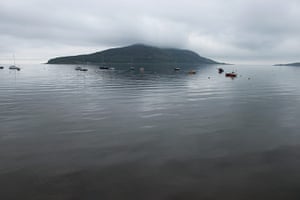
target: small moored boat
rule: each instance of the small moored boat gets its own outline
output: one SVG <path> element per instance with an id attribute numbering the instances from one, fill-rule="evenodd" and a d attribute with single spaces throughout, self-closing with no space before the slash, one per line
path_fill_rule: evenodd
<path id="1" fill-rule="evenodd" d="M 237 74 L 234 72 L 230 73 L 226 73 L 225 76 L 228 77 L 234 78 L 237 77 Z"/>
<path id="2" fill-rule="evenodd" d="M 2 66 L 0 66 L 0 69 L 4 69 L 4 67 Z"/>
<path id="3" fill-rule="evenodd" d="M 83 69 L 80 67 L 76 67 L 75 70 L 78 70 L 76 71 Z"/>
<path id="4" fill-rule="evenodd" d="M 100 67 L 99 68 L 99 69 L 108 70 L 110 68 L 106 66 L 102 66 Z"/>
<path id="5" fill-rule="evenodd" d="M 20 68 L 14 65 L 12 65 L 8 68 L 11 70 L 15 70 L 20 71 Z"/>
<path id="6" fill-rule="evenodd" d="M 80 71 L 87 71 L 89 70 L 85 68 L 81 68 Z"/>
<path id="7" fill-rule="evenodd" d="M 18 67 L 17 67 L 15 63 L 15 56 L 13 55 L 14 64 L 9 67 L 10 70 L 15 70 L 19 71 L 22 69 Z"/>
<path id="8" fill-rule="evenodd" d="M 187 73 L 190 74 L 193 75 L 191 74 L 196 74 L 196 71 L 194 70 L 192 70 Z"/>
<path id="9" fill-rule="evenodd" d="M 174 68 L 174 71 L 179 71 L 180 69 L 181 68 L 178 67 Z"/>

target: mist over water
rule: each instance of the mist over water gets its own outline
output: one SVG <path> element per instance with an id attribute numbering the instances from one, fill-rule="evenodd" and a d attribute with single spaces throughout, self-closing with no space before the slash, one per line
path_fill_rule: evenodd
<path id="1" fill-rule="evenodd" d="M 300 199 L 300 123 L 300 68 L 281 66 L 228 65 L 222 66 L 226 72 L 236 71 L 239 76 L 235 79 L 226 78 L 223 74 L 218 74 L 216 65 L 202 66 L 178 66 L 182 69 L 176 73 L 170 66 L 142 66 L 146 69 L 141 73 L 138 69 L 131 71 L 128 67 L 117 66 L 115 70 L 99 70 L 97 66 L 87 66 L 88 72 L 75 71 L 73 65 L 21 65 L 21 71 L 8 70 L 7 66 L 0 73 L 0 199 L 200 199 Z M 186 73 L 193 68 L 198 72 L 193 76 Z"/>

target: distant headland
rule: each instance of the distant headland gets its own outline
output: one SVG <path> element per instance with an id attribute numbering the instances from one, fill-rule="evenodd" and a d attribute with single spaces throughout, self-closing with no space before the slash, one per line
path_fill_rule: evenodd
<path id="1" fill-rule="evenodd" d="M 192 51 L 172 48 L 160 48 L 152 46 L 141 44 L 137 44 L 133 45 L 119 48 L 114 48 L 90 54 L 71 56 L 53 58 L 48 60 L 47 64 L 92 64 L 115 63 L 119 64 L 126 63 L 142 63 L 157 64 L 161 63 L 178 64 L 227 64 L 225 63 L 221 63 L 208 58 L 203 57 Z"/>
<path id="2" fill-rule="evenodd" d="M 299 66 L 300 68 L 300 62 L 297 62 L 295 63 L 281 64 L 276 64 L 273 66 Z"/>

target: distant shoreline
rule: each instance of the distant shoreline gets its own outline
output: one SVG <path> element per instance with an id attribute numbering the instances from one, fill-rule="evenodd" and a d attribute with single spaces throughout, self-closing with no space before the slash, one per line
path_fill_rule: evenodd
<path id="1" fill-rule="evenodd" d="M 300 68 L 300 62 L 297 62 L 295 63 L 281 64 L 275 64 L 272 66 L 299 66 Z"/>

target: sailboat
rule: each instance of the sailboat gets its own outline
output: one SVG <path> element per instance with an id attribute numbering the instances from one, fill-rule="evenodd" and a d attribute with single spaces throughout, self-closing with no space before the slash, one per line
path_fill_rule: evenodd
<path id="1" fill-rule="evenodd" d="M 10 70 L 16 70 L 20 71 L 21 69 L 22 68 L 17 67 L 15 63 L 15 56 L 13 55 L 14 64 L 9 67 Z"/>
<path id="2" fill-rule="evenodd" d="M 113 70 L 116 68 L 110 67 L 105 65 L 104 56 L 103 54 L 102 57 L 102 66 L 99 67 L 99 69 L 104 70 Z"/>

